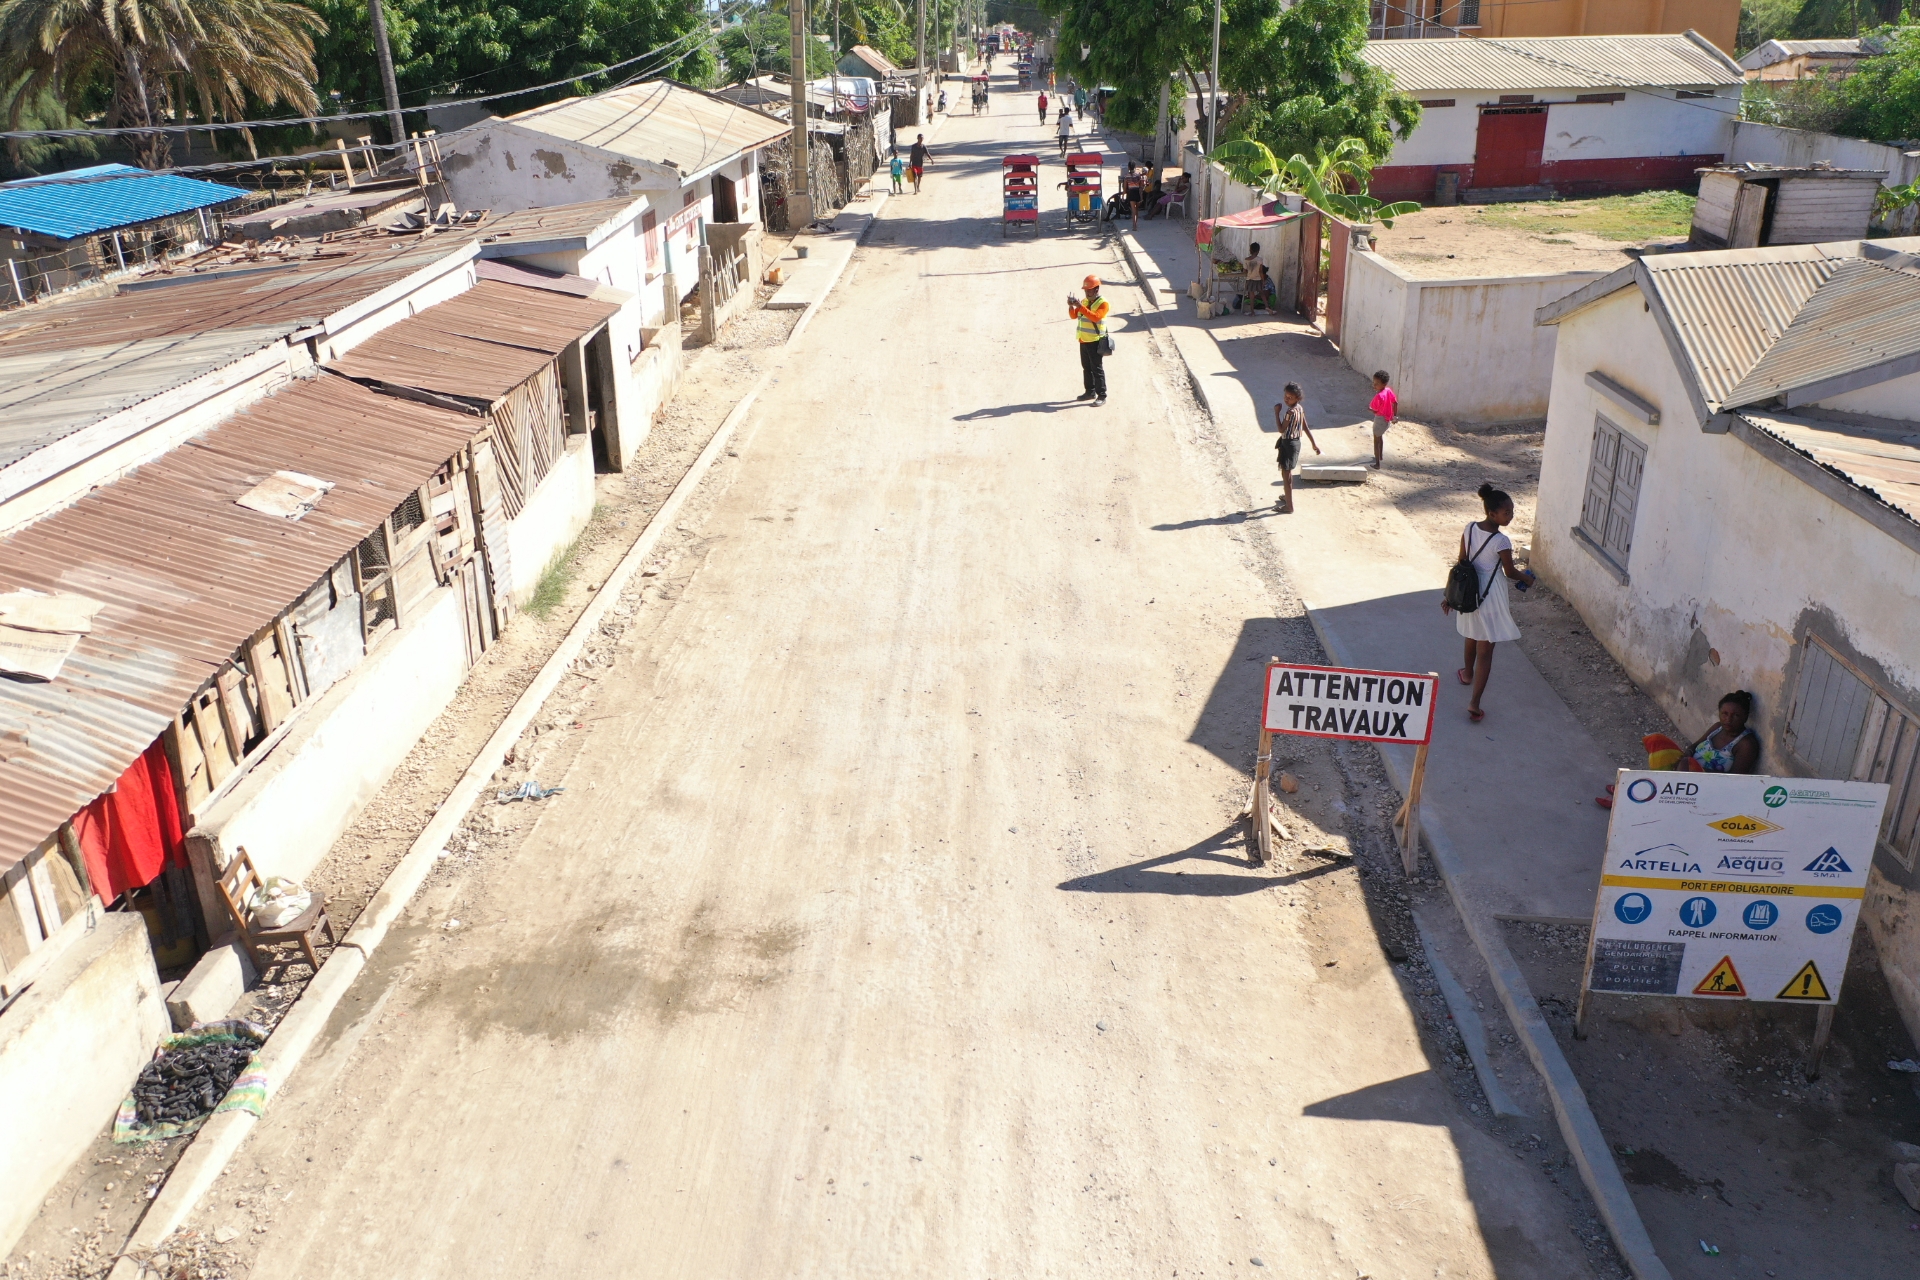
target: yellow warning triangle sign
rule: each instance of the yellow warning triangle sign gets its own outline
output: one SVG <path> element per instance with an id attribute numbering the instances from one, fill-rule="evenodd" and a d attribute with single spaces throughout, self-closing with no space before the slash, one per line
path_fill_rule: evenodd
<path id="1" fill-rule="evenodd" d="M 1744 997 L 1747 993 L 1729 956 L 1724 956 L 1692 991 L 1694 995 Z"/>
<path id="2" fill-rule="evenodd" d="M 1776 999 L 1788 1000 L 1828 1001 L 1832 998 L 1813 961 L 1809 960 L 1779 993 Z"/>

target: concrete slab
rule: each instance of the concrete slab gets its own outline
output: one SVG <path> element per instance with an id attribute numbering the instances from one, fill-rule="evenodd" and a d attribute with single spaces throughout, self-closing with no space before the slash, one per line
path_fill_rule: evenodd
<path id="1" fill-rule="evenodd" d="M 176 1030 L 185 1030 L 194 1025 L 224 1018 L 257 978 L 251 958 L 238 941 L 212 948 L 203 955 L 186 977 L 167 995 L 166 1004 Z"/>
<path id="2" fill-rule="evenodd" d="M 804 310 L 814 306 L 829 293 L 889 196 L 875 191 L 838 211 L 832 222 L 833 230 L 828 232 L 803 232 L 794 238 L 794 247 L 806 247 L 809 255 L 803 259 L 790 250 L 776 261 L 786 275 L 786 281 L 764 305 L 771 310 Z"/>

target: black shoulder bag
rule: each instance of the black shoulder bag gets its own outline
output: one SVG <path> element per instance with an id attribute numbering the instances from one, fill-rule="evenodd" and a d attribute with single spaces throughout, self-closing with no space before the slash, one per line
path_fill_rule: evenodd
<path id="1" fill-rule="evenodd" d="M 1493 584 L 1491 574 L 1485 591 L 1480 588 L 1477 570 L 1471 562 L 1478 552 L 1468 553 L 1466 539 L 1463 534 L 1463 554 L 1450 569 L 1443 599 L 1452 610 L 1462 614 L 1475 612 L 1484 601 Z M 1488 534 L 1480 549 L 1485 549 L 1494 535 Z"/>

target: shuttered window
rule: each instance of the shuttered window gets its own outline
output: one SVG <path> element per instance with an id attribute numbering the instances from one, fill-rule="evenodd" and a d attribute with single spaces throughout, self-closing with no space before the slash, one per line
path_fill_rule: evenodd
<path id="1" fill-rule="evenodd" d="M 1914 870 L 1920 854 L 1920 718 L 1895 701 L 1818 639 L 1810 636 L 1804 647 L 1787 727 L 1786 744 L 1811 776 L 1887 783 L 1890 788 L 1880 839 L 1904 866 Z"/>
<path id="2" fill-rule="evenodd" d="M 1596 416 L 1580 529 L 1590 544 L 1624 572 L 1630 556 L 1637 500 L 1646 459 L 1646 446 L 1602 416 Z"/>

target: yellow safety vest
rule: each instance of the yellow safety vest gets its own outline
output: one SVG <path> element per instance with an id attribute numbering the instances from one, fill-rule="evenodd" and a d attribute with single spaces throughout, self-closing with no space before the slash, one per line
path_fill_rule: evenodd
<path id="1" fill-rule="evenodd" d="M 1083 302 L 1076 304 L 1079 308 L 1078 315 L 1077 336 L 1080 343 L 1096 342 L 1101 336 L 1101 326 L 1109 311 L 1109 305 L 1103 297 L 1096 296 L 1091 302 Z"/>

